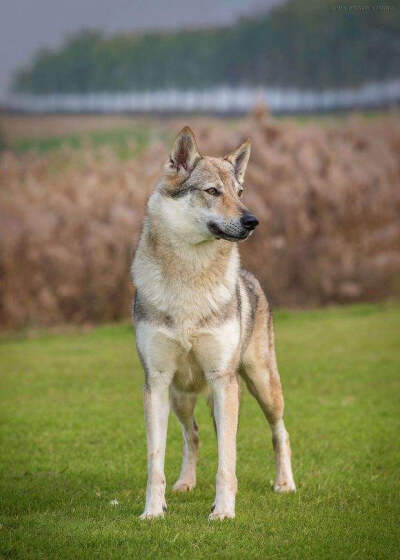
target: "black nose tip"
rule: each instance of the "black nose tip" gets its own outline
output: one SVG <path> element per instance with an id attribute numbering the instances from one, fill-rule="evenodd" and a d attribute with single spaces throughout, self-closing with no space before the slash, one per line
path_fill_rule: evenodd
<path id="1" fill-rule="evenodd" d="M 253 214 L 246 212 L 241 218 L 241 223 L 243 227 L 249 230 L 253 230 L 259 224 L 259 220 Z"/>

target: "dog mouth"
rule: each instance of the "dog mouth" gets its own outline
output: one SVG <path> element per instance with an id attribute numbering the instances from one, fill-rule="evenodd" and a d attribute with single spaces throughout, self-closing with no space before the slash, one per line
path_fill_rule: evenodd
<path id="1" fill-rule="evenodd" d="M 227 233 L 222 230 L 213 222 L 209 222 L 207 225 L 209 230 L 213 235 L 217 239 L 222 239 L 227 240 L 232 242 L 236 242 L 244 240 L 249 236 L 250 231 L 245 231 L 239 235 L 232 235 Z"/>

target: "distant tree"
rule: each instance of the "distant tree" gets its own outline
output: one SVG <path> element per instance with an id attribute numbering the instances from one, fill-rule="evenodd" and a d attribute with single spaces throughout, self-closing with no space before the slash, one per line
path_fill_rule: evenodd
<path id="1" fill-rule="evenodd" d="M 231 27 L 158 33 L 105 35 L 98 31 L 86 30 L 69 37 L 59 50 L 41 50 L 29 66 L 16 73 L 13 85 L 15 91 L 37 93 L 141 90 L 164 88 L 203 88 L 225 84 L 236 85 L 240 84 L 316 88 L 350 86 L 373 80 L 382 80 L 400 76 L 400 0 L 392 0 L 386 5 L 375 0 L 361 0 L 356 4 L 351 0 L 293 0 L 277 7 L 266 15 L 242 19 Z"/>

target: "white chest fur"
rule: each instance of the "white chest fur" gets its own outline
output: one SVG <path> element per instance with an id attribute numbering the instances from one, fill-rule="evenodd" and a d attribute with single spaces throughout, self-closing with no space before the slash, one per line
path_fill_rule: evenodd
<path id="1" fill-rule="evenodd" d="M 211 247 L 188 247 L 183 250 L 161 252 L 161 258 L 157 259 L 150 252 L 145 242 L 138 247 L 132 270 L 134 282 L 144 299 L 159 311 L 168 315 L 185 331 L 189 329 L 212 314 L 217 314 L 225 304 L 229 302 L 235 292 L 239 267 L 239 256 L 235 246 L 225 258 L 223 263 L 218 261 L 218 253 Z"/>

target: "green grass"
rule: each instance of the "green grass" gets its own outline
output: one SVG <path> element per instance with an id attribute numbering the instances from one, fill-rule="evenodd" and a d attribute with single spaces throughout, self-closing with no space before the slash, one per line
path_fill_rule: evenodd
<path id="1" fill-rule="evenodd" d="M 10 145 L 11 149 L 17 152 L 22 153 L 33 150 L 42 153 L 60 149 L 65 146 L 77 150 L 87 144 L 96 149 L 106 146 L 112 148 L 121 159 L 126 159 L 130 157 L 139 155 L 149 144 L 152 137 L 156 134 L 157 138 L 167 142 L 170 140 L 169 135 L 160 131 L 153 131 L 150 125 L 141 124 L 133 126 L 112 128 L 112 129 L 66 135 L 61 135 L 38 138 L 23 137 L 16 140 Z"/>
<path id="2" fill-rule="evenodd" d="M 111 147 L 122 160 L 139 155 L 151 142 L 155 138 L 162 141 L 168 146 L 174 138 L 174 132 L 158 127 L 161 121 L 151 120 L 144 122 L 139 122 L 134 125 L 119 126 L 103 130 L 89 131 L 66 135 L 56 135 L 37 138 L 29 136 L 18 138 L 8 143 L 7 147 L 18 153 L 25 153 L 31 151 L 45 153 L 66 147 L 78 150 L 87 144 L 95 148 Z M 370 119 L 386 115 L 386 111 L 361 111 L 356 113 L 345 112 L 313 114 L 285 115 L 276 115 L 277 121 L 291 121 L 300 125 L 315 122 L 323 126 L 343 121 L 356 114 Z M 233 118 L 223 118 L 223 126 L 232 128 L 242 117 Z M 0 151 L 2 147 L 2 140 L 0 135 Z M 3 142 L 5 148 L 5 140 Z"/>
<path id="3" fill-rule="evenodd" d="M 294 469 L 298 490 L 295 495 L 275 495 L 269 486 L 274 474 L 270 437 L 263 416 L 248 392 L 244 391 L 238 438 L 238 476 L 237 519 L 212 524 L 206 519 L 213 501 L 216 460 L 216 441 L 206 403 L 200 400 L 196 413 L 201 439 L 197 488 L 190 494 L 173 495 L 170 489 L 180 468 L 181 435 L 176 419 L 171 416 L 166 461 L 168 514 L 165 520 L 142 522 L 137 519 L 143 508 L 146 478 L 144 422 L 141 391 L 142 376 L 129 325 L 104 326 L 85 333 L 54 334 L 42 332 L 34 338 L 3 338 L 0 343 L 1 397 L 1 477 L 0 558 L 214 558 L 359 558 L 399 558 L 399 545 L 400 321 L 399 305 L 359 305 L 318 311 L 276 313 L 278 356 L 286 397 L 286 419 L 292 442 Z M 109 503 L 117 498 L 118 507 Z"/>

